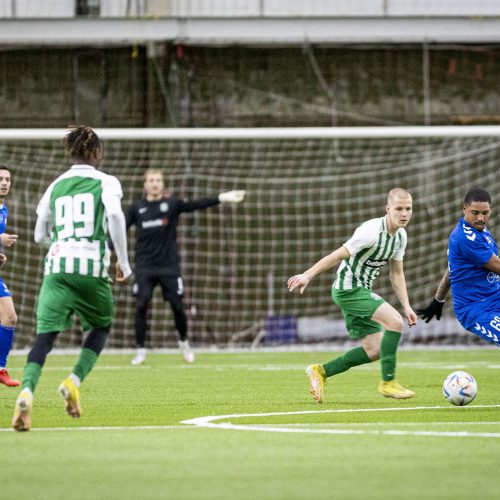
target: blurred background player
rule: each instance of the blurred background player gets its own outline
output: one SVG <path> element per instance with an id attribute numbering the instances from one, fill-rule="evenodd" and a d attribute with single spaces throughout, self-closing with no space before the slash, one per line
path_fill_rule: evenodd
<path id="1" fill-rule="evenodd" d="M 13 344 L 15 327 L 17 322 L 17 317 L 12 297 L 9 290 L 0 276 L 0 383 L 12 387 L 18 386 L 20 382 L 11 378 L 6 368 L 8 356 Z M 7 166 L 0 164 L 0 253 L 3 247 L 10 247 L 17 241 L 18 236 L 14 234 L 9 234 L 5 233 L 8 216 L 8 209 L 5 203 L 5 197 L 9 194 L 11 186 L 11 174 Z M 1 253 L 0 262 L 0 266 L 4 264 L 7 259 L 5 255 Z"/>
<path id="2" fill-rule="evenodd" d="M 59 392 L 64 399 L 67 414 L 76 419 L 81 416 L 79 385 L 92 369 L 106 341 L 111 326 L 113 311 L 113 302 L 108 271 L 110 252 L 107 242 L 108 234 L 112 240 L 120 267 L 116 280 L 123 282 L 132 272 L 128 261 L 126 239 L 125 218 L 121 208 L 122 188 L 117 178 L 96 170 L 102 158 L 102 150 L 99 138 L 91 128 L 80 126 L 71 129 L 64 139 L 65 145 L 73 163 L 72 167 L 51 184 L 38 204 L 35 232 L 35 242 L 50 245 L 45 261 L 44 278 L 39 294 L 36 314 L 37 334 L 25 366 L 21 392 L 17 399 L 12 424 L 16 431 L 26 431 L 30 429 L 33 394 L 39 379 L 46 358 L 58 333 L 71 325 L 71 318 L 74 313 L 79 316 L 83 330 L 89 332 L 85 339 L 79 358 L 72 372 L 59 386 Z"/>
<path id="3" fill-rule="evenodd" d="M 146 358 L 145 338 L 148 327 L 147 322 L 147 313 L 155 286 L 160 285 L 164 300 L 170 303 L 179 338 L 178 344 L 185 361 L 189 363 L 194 362 L 195 358 L 187 337 L 187 318 L 184 310 L 183 299 L 184 288 L 181 273 L 180 259 L 177 247 L 176 234 L 179 216 L 184 213 L 215 206 L 221 203 L 238 203 L 244 200 L 245 191 L 230 191 L 221 193 L 216 197 L 209 197 L 191 201 L 165 195 L 162 171 L 155 169 L 148 169 L 144 175 L 144 185 L 145 197 L 132 204 L 126 212 L 126 223 L 127 229 L 135 223 L 136 229 L 135 256 L 135 281 L 133 287 L 133 294 L 136 300 L 135 329 L 137 352 L 131 363 L 137 365 L 144 363 Z"/>
<path id="4" fill-rule="evenodd" d="M 440 320 L 446 296 L 451 286 L 453 307 L 456 316 L 463 328 L 500 347 L 500 262 L 497 243 L 487 228 L 487 224 L 491 215 L 491 197 L 488 191 L 480 188 L 473 188 L 466 193 L 462 207 L 463 215 L 450 235 L 448 245 L 448 268 L 441 279 L 433 301 L 425 308 L 416 311 L 427 323 L 434 317 Z"/>
<path id="5" fill-rule="evenodd" d="M 343 313 L 349 336 L 353 339 L 361 340 L 361 346 L 353 349 L 325 364 L 316 364 L 308 366 L 306 370 L 310 383 L 310 390 L 318 404 L 323 401 L 324 386 L 327 378 L 346 371 L 353 367 L 381 359 L 381 371 L 382 377 L 378 389 L 383 396 L 404 399 L 414 397 L 414 392 L 403 387 L 395 380 L 396 352 L 403 329 L 403 318 L 393 307 L 372 291 L 373 283 L 385 263 L 390 262 L 390 278 L 393 289 L 403 308 L 405 318 L 410 326 L 416 324 L 417 318 L 409 303 L 403 267 L 403 258 L 407 242 L 406 227 L 412 215 L 412 197 L 408 192 L 400 188 L 394 188 L 388 193 L 385 217 L 368 220 L 357 228 L 351 238 L 339 248 L 319 261 L 304 273 L 291 277 L 288 281 L 288 287 L 291 292 L 298 287 L 301 295 L 314 276 L 335 266 L 340 263 L 332 289 L 332 297 Z"/>

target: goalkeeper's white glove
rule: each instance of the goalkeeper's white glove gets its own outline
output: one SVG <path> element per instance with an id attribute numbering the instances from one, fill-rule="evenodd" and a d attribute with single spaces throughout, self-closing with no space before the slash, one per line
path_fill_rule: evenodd
<path id="1" fill-rule="evenodd" d="M 245 190 L 235 190 L 233 191 L 229 191 L 221 193 L 218 196 L 219 201 L 222 203 L 238 203 L 242 202 L 245 196 L 246 192 Z"/>

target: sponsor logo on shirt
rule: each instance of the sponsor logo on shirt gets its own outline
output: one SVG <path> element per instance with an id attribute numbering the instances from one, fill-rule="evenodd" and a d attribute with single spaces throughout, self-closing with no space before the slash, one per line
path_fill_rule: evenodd
<path id="1" fill-rule="evenodd" d="M 500 278 L 497 274 L 493 272 L 489 272 L 487 276 L 487 281 L 490 283 L 500 282 Z"/>
<path id="2" fill-rule="evenodd" d="M 365 260 L 365 265 L 369 266 L 370 267 L 375 267 L 375 268 L 384 266 L 385 265 L 385 261 L 373 261 L 369 259 L 366 262 Z"/>
<path id="3" fill-rule="evenodd" d="M 161 219 L 156 219 L 142 222 L 142 228 L 146 229 L 148 228 L 157 227 L 168 224 L 168 220 L 167 218 L 163 218 Z"/>

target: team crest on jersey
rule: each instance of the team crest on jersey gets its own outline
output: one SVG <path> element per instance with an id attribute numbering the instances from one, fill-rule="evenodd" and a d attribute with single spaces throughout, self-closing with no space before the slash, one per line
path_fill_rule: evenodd
<path id="1" fill-rule="evenodd" d="M 381 300 L 381 296 L 380 296 L 376 293 L 375 292 L 371 292 L 370 295 L 372 299 L 377 300 Z"/>
<path id="2" fill-rule="evenodd" d="M 167 212 L 169 208 L 169 206 L 167 202 L 162 202 L 159 207 L 161 212 Z"/>

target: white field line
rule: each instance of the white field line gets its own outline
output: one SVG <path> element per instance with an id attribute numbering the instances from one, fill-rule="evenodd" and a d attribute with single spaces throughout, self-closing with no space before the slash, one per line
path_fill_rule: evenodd
<path id="1" fill-rule="evenodd" d="M 391 425 L 399 427 L 433 426 L 472 425 L 500 426 L 500 421 L 486 421 L 479 422 L 475 421 L 456 421 L 452 422 L 442 421 L 435 421 L 431 422 L 393 422 L 389 424 L 386 422 L 368 422 L 350 423 L 346 422 L 334 423 L 299 423 L 273 424 L 277 426 L 298 427 L 343 427 L 384 426 Z M 254 426 L 261 425 L 268 425 L 266 424 L 251 424 Z"/>
<path id="2" fill-rule="evenodd" d="M 103 371 L 126 370 L 134 370 L 151 369 L 153 366 L 145 365 L 136 366 L 128 365 L 121 366 L 117 365 L 103 365 L 101 366 L 95 366 L 92 371 Z M 43 372 L 50 371 L 70 371 L 74 369 L 74 365 L 70 366 L 48 366 L 43 367 Z M 22 372 L 23 368 L 22 367 L 12 368 L 9 367 L 9 372 Z M 178 369 L 178 366 L 174 367 Z"/>
<path id="3" fill-rule="evenodd" d="M 155 368 L 180 369 L 193 370 L 210 370 L 218 372 L 224 372 L 237 370 L 242 371 L 265 372 L 282 372 L 286 371 L 295 372 L 301 372 L 305 371 L 306 364 L 228 364 L 221 365 L 201 364 L 192 364 L 180 363 L 178 364 L 165 366 L 144 364 L 139 366 L 125 365 L 97 365 L 92 370 L 101 371 L 128 370 L 139 370 Z M 448 370 L 452 371 L 460 369 L 472 371 L 475 368 L 482 367 L 494 370 L 500 369 L 500 364 L 489 364 L 479 361 L 476 363 L 466 363 L 446 364 L 427 362 L 401 362 L 397 364 L 399 368 L 425 369 Z M 45 366 L 42 371 L 66 371 L 74 369 L 74 366 Z M 378 363 L 372 363 L 363 366 L 357 367 L 358 370 L 369 371 L 379 371 L 380 367 Z M 9 372 L 20 373 L 24 367 L 9 367 Z"/>
<path id="4" fill-rule="evenodd" d="M 481 437 L 500 438 L 500 433 L 460 431 L 456 432 L 446 431 L 407 431 L 395 429 L 385 430 L 341 429 L 322 429 L 314 428 L 319 424 L 280 424 L 272 426 L 265 424 L 258 424 L 236 425 L 227 422 L 213 423 L 217 420 L 251 417 L 256 418 L 270 416 L 295 415 L 305 415 L 329 413 L 348 413 L 394 411 L 410 411 L 440 409 L 460 411 L 470 411 L 481 408 L 500 408 L 500 405 L 476 405 L 466 408 L 462 407 L 458 408 L 447 406 L 424 406 L 396 408 L 338 409 L 259 413 L 253 414 L 237 414 L 199 417 L 182 421 L 180 425 L 148 426 L 55 427 L 49 428 L 34 428 L 30 431 L 44 432 L 49 431 L 124 431 L 210 428 L 267 432 L 321 434 L 354 435 L 370 434 L 375 435 L 391 435 L 398 436 L 402 435 L 448 437 Z M 419 425 L 460 425 L 478 424 L 479 422 L 426 422 Z M 370 423 L 354 424 L 341 423 L 328 425 L 344 426 L 348 425 L 361 426 L 368 426 Z M 0 428 L 0 432 L 15 432 L 10 428 Z M 498 422 L 481 422 L 487 425 L 494 425 Z M 405 423 L 387 423 L 386 425 L 402 425 Z M 297 425 L 309 425 L 305 428 L 297 428 Z M 384 425 L 379 422 L 370 425 Z"/>
<path id="5" fill-rule="evenodd" d="M 209 364 L 196 364 L 180 364 L 175 367 L 188 370 L 199 369 L 205 370 L 210 369 L 218 371 L 240 370 L 253 371 L 305 371 L 307 363 L 293 364 L 267 363 L 254 364 L 250 363 L 217 365 Z M 427 369 L 442 369 L 450 370 L 467 369 L 471 370 L 475 368 L 500 369 L 500 364 L 490 364 L 489 362 L 479 361 L 470 361 L 466 363 L 418 362 L 404 362 L 402 361 L 397 363 L 398 368 Z M 363 370 L 376 371 L 380 370 L 380 365 L 376 362 L 356 367 L 357 370 Z"/>
<path id="6" fill-rule="evenodd" d="M 309 353 L 313 352 L 336 353 L 340 353 L 356 344 L 353 342 L 341 343 L 333 342 L 327 343 L 309 344 L 301 344 L 251 347 L 230 347 L 202 346 L 194 348 L 195 353 L 200 354 L 218 355 L 223 354 L 253 354 L 257 355 L 261 353 Z M 403 345 L 398 347 L 398 352 L 444 352 L 471 351 L 482 352 L 490 350 L 497 350 L 498 348 L 492 344 L 485 344 L 480 346 L 456 345 L 437 345 L 433 346 Z M 133 355 L 137 352 L 135 348 L 109 348 L 105 347 L 101 355 Z M 51 351 L 50 356 L 80 354 L 81 348 L 77 347 L 58 347 Z M 179 349 L 175 347 L 169 348 L 151 348 L 147 353 L 153 355 L 160 354 L 179 355 Z M 30 350 L 30 347 L 19 349 L 12 349 L 9 356 L 26 356 Z"/>
<path id="7" fill-rule="evenodd" d="M 294 426 L 257 424 L 235 424 L 228 422 L 215 423 L 214 421 L 243 418 L 259 418 L 271 416 L 316 414 L 331 413 L 346 413 L 392 411 L 410 411 L 436 409 L 453 409 L 449 406 L 420 406 L 420 407 L 352 409 L 324 410 L 314 410 L 291 412 L 277 412 L 250 414 L 238 414 L 200 417 L 183 421 L 181 423 L 198 427 L 231 430 L 288 433 L 351 435 L 383 435 L 402 436 L 406 435 L 415 436 L 450 437 L 477 437 L 500 438 L 500 433 L 489 432 L 447 431 L 431 431 L 427 430 L 417 431 L 411 431 L 395 429 L 379 430 L 355 429 L 338 429 L 298 428 Z M 466 412 L 477 408 L 500 408 L 500 405 L 478 405 L 467 408 Z M 393 423 L 385 425 L 398 425 Z M 468 425 L 465 421 L 462 425 Z"/>

